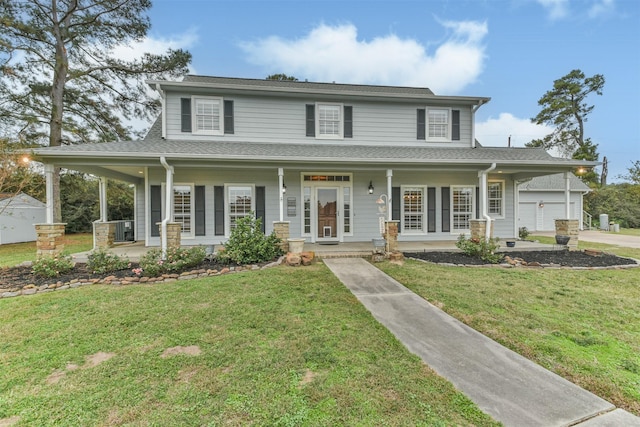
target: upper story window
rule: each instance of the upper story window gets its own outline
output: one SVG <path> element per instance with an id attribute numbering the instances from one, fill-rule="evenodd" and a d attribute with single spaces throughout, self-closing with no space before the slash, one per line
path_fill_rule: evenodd
<path id="1" fill-rule="evenodd" d="M 417 109 L 417 139 L 421 140 L 434 141 L 438 142 L 460 141 L 460 110 L 452 110 L 445 108 L 431 108 L 427 109 Z"/>
<path id="2" fill-rule="evenodd" d="M 193 100 L 194 110 L 193 119 L 193 133 L 198 134 L 204 134 L 217 135 L 223 133 L 223 126 L 221 110 L 222 110 L 222 98 L 205 97 L 194 97 Z"/>
<path id="3" fill-rule="evenodd" d="M 353 122 L 352 107 L 334 103 L 316 103 L 316 104 L 306 104 L 306 136 L 322 139 L 335 139 L 352 138 L 353 134 Z"/>
<path id="4" fill-rule="evenodd" d="M 204 135 L 211 135 L 234 134 L 234 104 L 233 100 L 225 100 L 219 97 L 194 97 L 188 98 L 181 98 L 180 109 L 181 107 L 181 131 Z"/>

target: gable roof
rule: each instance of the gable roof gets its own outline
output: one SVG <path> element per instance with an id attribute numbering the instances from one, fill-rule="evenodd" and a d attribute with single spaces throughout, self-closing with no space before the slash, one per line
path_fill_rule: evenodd
<path id="1" fill-rule="evenodd" d="M 564 175 L 563 173 L 549 175 L 536 177 L 520 185 L 519 189 L 522 191 L 555 191 L 559 190 L 564 191 L 565 185 Z M 570 185 L 570 191 L 586 192 L 591 191 L 590 187 L 586 185 L 583 181 L 572 173 L 569 175 Z"/>

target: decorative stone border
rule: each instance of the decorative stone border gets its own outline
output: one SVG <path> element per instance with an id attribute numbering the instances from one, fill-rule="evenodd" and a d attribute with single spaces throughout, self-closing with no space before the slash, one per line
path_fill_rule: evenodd
<path id="1" fill-rule="evenodd" d="M 285 258 L 284 256 L 273 262 L 261 267 L 257 265 L 252 265 L 232 267 L 225 267 L 220 270 L 212 269 L 200 269 L 184 272 L 180 274 L 175 273 L 171 274 L 164 274 L 158 277 L 134 277 L 118 278 L 112 275 L 99 279 L 98 278 L 86 280 L 74 279 L 68 282 L 63 282 L 59 281 L 51 284 L 46 284 L 38 286 L 34 285 L 27 285 L 21 289 L 15 291 L 11 291 L 4 289 L 0 289 L 0 298 L 6 298 L 47 293 L 51 292 L 77 288 L 84 286 L 97 284 L 110 285 L 123 285 L 144 284 L 167 283 L 198 278 L 217 276 L 245 271 L 251 271 L 264 269 L 276 266 L 281 264 Z"/>

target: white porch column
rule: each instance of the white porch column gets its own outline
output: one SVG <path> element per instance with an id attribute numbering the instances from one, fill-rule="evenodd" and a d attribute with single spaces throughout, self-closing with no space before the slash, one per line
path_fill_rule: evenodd
<path id="1" fill-rule="evenodd" d="M 54 205 L 53 176 L 55 168 L 54 164 L 46 164 L 44 165 L 46 184 L 45 182 L 46 198 L 46 224 L 54 224 Z"/>
<path id="2" fill-rule="evenodd" d="M 279 221 L 282 222 L 284 217 L 284 199 L 283 188 L 284 180 L 283 176 L 284 172 L 283 173 L 283 168 L 278 168 L 278 182 L 279 204 Z"/>
<path id="3" fill-rule="evenodd" d="M 107 211 L 107 179 L 103 177 L 99 177 L 99 195 L 100 217 L 100 222 L 106 222 L 108 218 Z"/>
<path id="4" fill-rule="evenodd" d="M 569 172 L 565 172 L 564 174 L 565 186 L 565 219 L 571 219 L 570 204 L 570 177 Z"/>
<path id="5" fill-rule="evenodd" d="M 387 212 L 388 218 L 387 218 L 390 222 L 392 219 L 392 183 L 393 171 L 389 168 L 386 172 L 387 182 Z"/>

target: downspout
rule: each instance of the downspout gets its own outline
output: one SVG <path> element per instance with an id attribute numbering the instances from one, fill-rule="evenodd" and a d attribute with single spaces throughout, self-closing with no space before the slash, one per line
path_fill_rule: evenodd
<path id="1" fill-rule="evenodd" d="M 483 205 L 482 208 L 482 215 L 486 222 L 485 229 L 485 240 L 489 240 L 491 236 L 491 218 L 488 214 L 488 208 L 487 179 L 488 173 L 495 169 L 497 165 L 496 163 L 492 163 L 488 169 L 479 172 L 481 197 Z"/>
<path id="2" fill-rule="evenodd" d="M 388 169 L 386 173 L 387 181 L 387 209 L 388 221 L 392 221 L 392 181 L 393 173 L 392 169 Z"/>
<path id="3" fill-rule="evenodd" d="M 174 168 L 167 163 L 165 156 L 160 156 L 160 162 L 166 171 L 166 186 L 165 209 L 165 216 L 161 223 L 161 242 L 162 258 L 165 259 L 168 246 L 167 233 L 167 224 L 172 221 L 172 204 L 173 178 Z"/>
<path id="4" fill-rule="evenodd" d="M 278 168 L 278 183 L 279 205 L 279 220 L 281 223 L 284 219 L 284 201 L 283 188 L 284 180 L 283 173 L 284 175 L 283 168 Z"/>
<path id="5" fill-rule="evenodd" d="M 483 100 L 479 100 L 478 104 L 472 108 L 472 114 L 471 119 L 472 123 L 471 124 L 472 134 L 471 136 L 472 148 L 476 148 L 475 129 L 475 114 L 478 109 L 485 103 Z"/>

